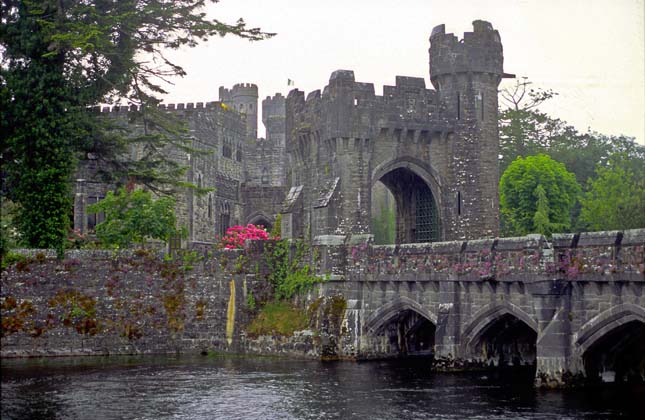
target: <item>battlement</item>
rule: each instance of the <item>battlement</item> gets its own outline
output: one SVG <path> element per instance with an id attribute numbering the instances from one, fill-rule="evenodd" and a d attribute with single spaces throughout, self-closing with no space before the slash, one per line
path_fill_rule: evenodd
<path id="1" fill-rule="evenodd" d="M 383 115 L 388 115 L 390 119 L 417 120 L 428 120 L 436 108 L 437 100 L 437 93 L 432 89 L 427 89 L 424 78 L 397 75 L 395 86 L 383 85 L 383 95 L 376 95 L 374 83 L 357 82 L 353 71 L 340 69 L 332 72 L 329 79 L 329 84 L 322 90 L 315 90 L 308 93 L 295 89 L 288 94 L 287 100 L 289 112 L 304 116 L 316 114 L 320 109 L 320 103 L 330 101 L 342 108 L 341 118 L 345 119 L 363 112 L 366 119 L 375 110 Z"/>
<path id="2" fill-rule="evenodd" d="M 220 101 L 228 104 L 235 105 L 241 100 L 244 102 L 248 102 L 249 98 L 253 101 L 258 99 L 258 88 L 256 84 L 250 83 L 239 83 L 230 88 L 226 88 L 222 86 L 219 87 L 219 99 Z M 246 98 L 242 100 L 245 96 Z"/>
<path id="3" fill-rule="evenodd" d="M 234 90 L 247 89 L 256 90 L 257 92 L 258 87 L 256 84 L 250 83 L 237 83 L 239 84 L 235 84 L 232 89 Z"/>
<path id="4" fill-rule="evenodd" d="M 268 96 L 262 101 L 263 119 L 266 123 L 267 118 L 275 116 L 285 118 L 285 106 L 286 98 L 282 94 L 278 93 L 272 97 Z"/>
<path id="5" fill-rule="evenodd" d="M 212 109 L 220 109 L 224 111 L 228 111 L 231 109 L 222 102 L 218 101 L 213 101 L 209 102 L 200 102 L 192 103 L 194 102 L 171 104 L 159 104 L 157 108 L 169 111 L 201 110 Z M 137 105 L 115 105 L 113 106 L 96 106 L 91 108 L 92 112 L 107 114 L 126 114 L 129 112 L 141 111 L 141 107 Z"/>
<path id="6" fill-rule="evenodd" d="M 499 34 L 488 21 L 477 20 L 472 23 L 474 31 L 464 33 L 463 39 L 459 40 L 454 34 L 445 32 L 445 25 L 438 25 L 433 29 L 430 39 L 431 46 L 429 50 L 430 58 L 430 71 L 431 79 L 434 83 L 435 79 L 443 75 L 468 72 L 481 73 L 491 73 L 503 76 L 503 57 L 501 39 Z"/>
<path id="7" fill-rule="evenodd" d="M 425 83 L 425 79 L 417 77 L 401 76 L 397 75 L 395 79 L 396 81 L 396 87 L 401 88 L 426 89 Z"/>

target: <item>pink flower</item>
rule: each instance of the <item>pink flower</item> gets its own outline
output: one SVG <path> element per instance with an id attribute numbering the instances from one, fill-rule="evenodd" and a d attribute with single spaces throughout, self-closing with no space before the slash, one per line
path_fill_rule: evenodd
<path id="1" fill-rule="evenodd" d="M 221 238 L 221 244 L 227 249 L 243 249 L 246 240 L 268 240 L 269 236 L 262 226 L 257 226 L 250 224 L 246 226 L 239 226 L 239 225 L 228 228 L 225 236 Z"/>

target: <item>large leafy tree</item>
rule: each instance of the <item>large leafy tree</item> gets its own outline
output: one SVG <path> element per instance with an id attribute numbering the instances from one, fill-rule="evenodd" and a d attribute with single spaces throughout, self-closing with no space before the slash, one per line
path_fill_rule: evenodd
<path id="1" fill-rule="evenodd" d="M 88 210 L 94 213 L 104 212 L 105 220 L 97 225 L 96 232 L 99 239 L 109 246 L 125 248 L 135 243 L 139 244 L 143 247 L 149 238 L 167 241 L 172 237 L 180 234 L 175 227 L 176 221 L 174 213 L 175 200 L 167 195 L 154 200 L 150 191 L 137 190 L 129 191 L 125 188 L 120 188 L 116 193 L 108 192 L 106 198 L 90 206 Z"/>
<path id="2" fill-rule="evenodd" d="M 3 172 L 1 191 L 22 207 L 18 220 L 24 239 L 29 246 L 61 248 L 69 222 L 70 200 L 70 179 L 79 158 L 90 152 L 103 161 L 106 171 L 161 190 L 178 179 L 183 170 L 163 155 L 164 146 L 187 147 L 185 131 L 166 117 L 159 116 L 157 95 L 164 93 L 163 84 L 169 77 L 185 75 L 184 69 L 166 58 L 167 50 L 194 46 L 211 36 L 231 34 L 251 40 L 259 40 L 271 35 L 246 26 L 242 19 L 234 24 L 208 19 L 202 9 L 207 1 L 125 0 L 120 1 L 102 0 L 3 0 L 0 10 L 0 50 L 3 56 L 0 71 L 0 95 Z M 141 135 L 126 138 L 110 119 L 100 118 L 86 110 L 93 105 L 122 101 L 136 109 L 134 117 L 142 122 Z M 124 152 L 133 143 L 140 148 L 142 159 L 134 161 L 123 160 Z"/>
<path id="3" fill-rule="evenodd" d="M 588 190 L 581 198 L 581 215 L 580 220 L 583 227 L 590 230 L 645 228 L 645 162 L 636 162 L 625 152 L 612 155 L 606 165 L 597 165 L 596 170 L 597 178 L 589 180 Z"/>
<path id="4" fill-rule="evenodd" d="M 572 173 L 568 172 L 564 165 L 543 154 L 523 158 L 519 157 L 511 163 L 502 176 L 500 183 L 500 209 L 504 220 L 505 234 L 522 235 L 529 233 L 541 233 L 547 236 L 556 231 L 565 231 L 571 227 L 571 212 L 581 188 Z"/>

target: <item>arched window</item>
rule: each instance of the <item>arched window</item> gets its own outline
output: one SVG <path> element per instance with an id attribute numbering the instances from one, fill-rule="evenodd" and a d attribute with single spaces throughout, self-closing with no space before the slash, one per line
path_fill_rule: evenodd
<path id="1" fill-rule="evenodd" d="M 220 223 L 219 230 L 220 236 L 226 235 L 226 230 L 228 229 L 230 222 L 230 209 L 229 204 L 226 200 L 222 205 L 219 219 Z"/>
<path id="2" fill-rule="evenodd" d="M 265 168 L 267 167 L 263 168 L 261 178 L 261 183 L 264 184 L 268 184 L 269 182 L 269 174 L 267 168 Z"/>

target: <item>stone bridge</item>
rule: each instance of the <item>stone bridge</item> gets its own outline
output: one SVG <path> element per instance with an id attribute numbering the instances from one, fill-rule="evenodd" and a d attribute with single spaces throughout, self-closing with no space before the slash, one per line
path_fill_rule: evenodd
<path id="1" fill-rule="evenodd" d="M 428 354 L 452 367 L 495 366 L 527 366 L 536 368 L 536 384 L 547 386 L 556 386 L 579 376 L 617 381 L 645 379 L 645 297 L 643 293 L 645 270 L 645 229 L 637 230 L 554 235 L 550 243 L 538 234 L 524 237 L 387 246 L 370 245 L 370 236 L 319 236 L 314 243 L 314 261 L 319 274 L 326 274 L 330 280 L 322 284 L 319 293 L 326 296 L 343 295 L 348 303 L 338 348 L 341 356 L 362 359 Z"/>

